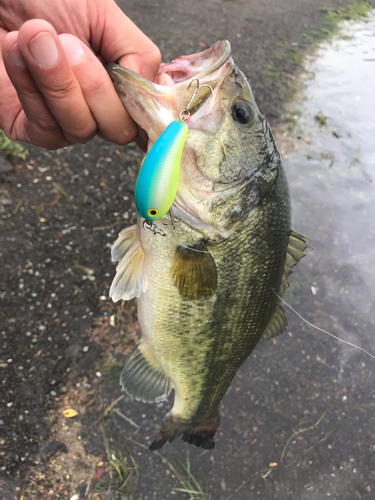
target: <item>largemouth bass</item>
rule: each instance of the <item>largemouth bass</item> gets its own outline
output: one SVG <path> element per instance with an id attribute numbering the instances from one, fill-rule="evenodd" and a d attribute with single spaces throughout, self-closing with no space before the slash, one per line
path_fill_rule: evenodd
<path id="1" fill-rule="evenodd" d="M 170 64 L 162 64 L 155 84 L 128 70 L 112 64 L 109 72 L 119 95 L 131 116 L 148 135 L 150 148 L 164 130 L 186 108 L 194 89 L 186 90 L 193 79 L 210 86 L 214 94 L 206 87 L 196 97 L 190 118 L 186 120 L 189 130 L 183 153 L 177 194 L 173 206 L 173 215 L 180 223 L 159 226 L 165 236 L 144 230 L 143 221 L 139 216 L 137 224 L 122 231 L 112 250 L 112 260 L 119 263 L 110 293 L 114 301 L 138 297 L 138 315 L 142 333 L 141 341 L 126 363 L 121 376 L 121 383 L 125 391 L 135 399 L 150 403 L 165 400 L 174 388 L 174 403 L 150 449 L 154 450 L 181 435 L 183 440 L 206 449 L 214 448 L 214 437 L 219 427 L 219 404 L 236 372 L 258 343 L 280 334 L 286 329 L 286 319 L 278 298 L 286 289 L 291 269 L 305 253 L 307 239 L 291 231 L 289 191 L 281 159 L 268 123 L 257 109 L 248 81 L 232 60 L 229 41 L 221 41 L 199 54 L 181 57 Z"/>

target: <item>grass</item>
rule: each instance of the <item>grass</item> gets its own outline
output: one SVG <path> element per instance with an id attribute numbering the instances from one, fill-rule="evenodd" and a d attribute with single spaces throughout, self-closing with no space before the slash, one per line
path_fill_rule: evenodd
<path id="1" fill-rule="evenodd" d="M 343 21 L 348 19 L 353 20 L 358 20 L 362 18 L 367 16 L 372 9 L 370 3 L 366 0 L 349 0 L 348 5 L 339 9 L 328 8 L 326 12 L 321 21 L 325 31 L 331 33 L 331 37 L 336 29 L 338 24 Z"/>
<path id="2" fill-rule="evenodd" d="M 137 486 L 139 474 L 137 465 L 133 456 L 130 450 L 122 445 L 120 446 L 119 441 L 113 433 L 107 417 L 100 419 L 100 425 L 109 466 L 108 469 L 108 474 L 102 481 L 93 483 L 93 491 L 103 494 L 100 498 L 109 498 L 107 499 L 117 498 L 132 499 Z"/>
<path id="3" fill-rule="evenodd" d="M 125 396 L 122 395 L 106 407 L 100 418 L 91 425 L 99 423 L 107 458 L 106 465 L 98 464 L 105 469 L 99 479 L 91 478 L 86 493 L 100 493 L 100 499 L 115 500 L 133 500 L 139 478 L 138 466 L 129 447 L 123 445 L 118 426 L 122 428 L 124 420 L 134 428 L 132 433 L 126 433 L 125 439 L 129 442 L 148 451 L 148 446 L 134 439 L 141 428 L 135 422 L 120 411 L 117 405 Z M 179 461 L 178 466 L 174 466 L 166 457 L 156 450 L 152 455 L 161 458 L 163 464 L 167 466 L 174 476 L 179 482 L 181 487 L 172 489 L 171 493 L 181 498 L 181 493 L 186 493 L 188 500 L 212 500 L 208 492 L 203 489 L 191 471 L 189 452 L 187 447 L 186 452 L 186 461 Z M 182 469 L 182 474 L 178 469 Z"/>
<path id="4" fill-rule="evenodd" d="M 207 491 L 204 491 L 197 480 L 194 476 L 191 471 L 190 464 L 189 450 L 187 447 L 186 454 L 186 463 L 179 461 L 179 465 L 183 470 L 187 477 L 183 479 L 182 478 L 183 488 L 176 488 L 171 492 L 180 492 L 185 493 L 189 495 L 189 500 L 210 500 L 210 496 Z"/>
<path id="5" fill-rule="evenodd" d="M 25 161 L 29 153 L 28 150 L 18 143 L 8 138 L 5 133 L 1 128 L 0 131 L 0 150 L 3 150 L 7 154 L 13 157 L 18 158 L 24 159 Z"/>
<path id="6" fill-rule="evenodd" d="M 278 463 L 278 467 L 282 467 L 284 464 L 284 460 L 287 449 L 291 441 L 297 437 L 299 435 L 312 430 L 319 426 L 323 419 L 332 411 L 333 407 L 334 406 L 330 406 L 330 407 L 326 409 L 318 420 L 313 424 L 311 426 L 300 429 L 292 434 L 287 441 L 284 447 L 279 460 Z"/>
<path id="7" fill-rule="evenodd" d="M 322 111 L 320 111 L 315 115 L 315 119 L 319 124 L 321 129 L 323 130 L 326 128 L 327 124 L 327 118 Z"/>
<path id="8" fill-rule="evenodd" d="M 212 500 L 210 494 L 202 488 L 198 481 L 194 476 L 191 470 L 190 463 L 189 450 L 187 447 L 186 454 L 186 463 L 182 461 L 178 461 L 179 468 L 182 469 L 183 473 L 179 472 L 177 467 L 174 466 L 163 454 L 158 451 L 154 451 L 152 455 L 157 456 L 162 460 L 162 463 L 168 467 L 174 476 L 180 483 L 181 487 L 172 489 L 171 493 L 180 497 L 179 493 L 183 493 L 187 494 L 189 500 Z M 120 410 L 111 408 L 111 410 L 115 416 L 116 415 L 130 423 L 135 429 L 132 435 L 133 436 L 140 430 L 139 426 L 128 417 L 122 414 Z M 148 451 L 148 446 L 138 441 L 129 435 L 127 435 L 124 439 L 137 446 Z M 106 449 L 108 448 L 110 453 L 110 449 L 108 441 L 105 441 Z"/>
<path id="9" fill-rule="evenodd" d="M 346 6 L 338 8 L 327 6 L 320 20 L 320 26 L 309 30 L 301 36 L 299 40 L 293 45 L 283 41 L 277 42 L 272 53 L 273 57 L 273 63 L 266 68 L 266 75 L 272 86 L 276 91 L 282 100 L 287 101 L 293 98 L 297 89 L 297 84 L 292 75 L 302 63 L 304 59 L 306 49 L 316 43 L 326 39 L 331 39 L 333 35 L 339 33 L 342 38 L 345 38 L 345 34 L 340 28 L 340 23 L 346 20 L 358 20 L 367 16 L 372 9 L 372 7 L 367 0 L 349 0 Z"/>

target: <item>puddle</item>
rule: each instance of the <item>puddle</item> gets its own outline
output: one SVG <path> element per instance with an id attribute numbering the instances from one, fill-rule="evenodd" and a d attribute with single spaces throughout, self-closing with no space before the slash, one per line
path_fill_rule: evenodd
<path id="1" fill-rule="evenodd" d="M 315 251 L 307 258 L 323 278 L 324 297 L 339 301 L 342 307 L 351 308 L 354 315 L 361 315 L 362 320 L 372 321 L 372 310 L 375 298 L 375 95 L 375 15 L 368 22 L 348 23 L 345 32 L 351 40 L 336 40 L 321 47 L 307 67 L 314 75 L 304 90 L 304 100 L 295 106 L 297 122 L 293 134 L 297 139 L 295 151 L 286 155 L 286 166 L 291 189 L 294 225 L 311 237 Z M 350 335 L 360 343 L 372 347 L 372 330 L 362 331 L 352 327 Z M 317 302 L 322 299 L 320 291 L 315 290 Z"/>

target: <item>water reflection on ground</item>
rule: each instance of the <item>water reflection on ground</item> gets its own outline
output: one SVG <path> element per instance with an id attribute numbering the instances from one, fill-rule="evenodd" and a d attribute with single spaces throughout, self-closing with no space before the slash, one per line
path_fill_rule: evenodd
<path id="1" fill-rule="evenodd" d="M 191 474 L 210 496 L 189 496 L 219 500 L 278 499 L 282 500 L 369 499 L 375 495 L 375 394 L 374 390 L 375 362 L 364 354 L 310 328 L 291 312 L 287 311 L 289 325 L 286 334 L 258 347 L 237 374 L 221 406 L 222 426 L 213 453 L 187 447 L 179 440 L 163 448 L 162 454 L 175 465 L 189 453 Z M 309 237 L 314 248 L 297 266 L 286 298 L 309 321 L 375 353 L 375 201 L 375 15 L 370 21 L 347 25 L 344 31 L 352 39 L 338 39 L 324 46 L 307 66 L 315 77 L 307 81 L 303 100 L 295 104 L 289 121 L 297 120 L 293 132 L 287 137 L 277 133 L 280 149 L 284 149 L 293 205 L 293 229 Z M 176 490 L 180 485 L 171 471 L 164 467 L 159 456 L 136 446 L 133 451 L 141 474 L 135 500 L 189 498 L 188 494 Z M 150 441 L 155 423 L 161 421 L 168 405 L 162 403 L 151 407 L 127 399 L 120 403 L 123 412 L 137 419 L 141 429 L 140 436 Z M 132 428 L 124 423 L 123 433 L 130 433 Z M 195 483 L 191 481 L 191 489 L 197 490 Z"/>
<path id="2" fill-rule="evenodd" d="M 306 84 L 301 101 L 296 103 L 289 119 L 291 126 L 296 121 L 291 138 L 279 137 L 281 148 L 294 151 L 286 153 L 286 166 L 291 189 L 294 228 L 311 238 L 314 249 L 295 272 L 294 282 L 287 298 L 308 320 L 348 341 L 356 343 L 375 354 L 375 322 L 373 313 L 375 300 L 375 20 L 373 15 L 368 22 L 348 23 L 343 30 L 345 37 L 323 45 L 306 66 L 312 77 Z M 305 413 L 318 417 L 324 414 L 324 403 L 330 412 L 331 427 L 322 421 L 316 428 L 296 437 L 289 445 L 292 456 L 285 463 L 296 475 L 286 469 L 277 476 L 270 490 L 280 487 L 293 494 L 290 498 L 372 498 L 375 493 L 375 394 L 374 387 L 375 361 L 359 351 L 341 344 L 306 326 L 289 312 L 289 327 L 294 340 L 301 341 L 301 359 L 296 359 L 294 349 L 286 345 L 287 368 L 292 379 L 293 364 L 297 366 L 294 377 L 302 377 L 305 389 L 302 396 L 299 382 L 288 399 L 294 413 L 302 420 Z M 305 475 L 298 472 L 304 464 L 309 472 Z M 260 497 L 268 497 L 264 487 Z M 298 439 L 305 440 L 305 447 L 298 443 Z M 283 343 L 291 341 L 284 338 Z"/>

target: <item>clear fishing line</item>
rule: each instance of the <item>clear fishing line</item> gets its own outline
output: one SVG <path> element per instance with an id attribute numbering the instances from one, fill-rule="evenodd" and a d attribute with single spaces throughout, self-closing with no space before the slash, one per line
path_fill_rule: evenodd
<path id="1" fill-rule="evenodd" d="M 375 356 L 363 348 L 357 345 L 345 340 L 340 338 L 329 332 L 311 323 L 303 317 L 290 305 L 276 293 L 274 289 L 270 288 L 279 299 L 284 304 L 290 309 L 301 319 L 307 324 L 311 327 L 326 334 L 331 337 L 347 345 L 355 348 L 363 352 L 373 359 L 375 360 Z"/>

